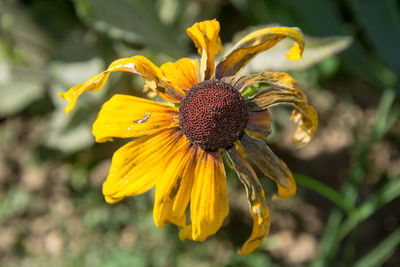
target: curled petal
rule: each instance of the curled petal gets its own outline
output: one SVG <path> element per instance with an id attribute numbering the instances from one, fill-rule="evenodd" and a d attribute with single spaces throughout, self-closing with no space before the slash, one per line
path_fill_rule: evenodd
<path id="1" fill-rule="evenodd" d="M 230 159 L 241 182 L 245 186 L 250 207 L 250 211 L 253 219 L 253 227 L 251 235 L 249 238 L 238 252 L 239 255 L 247 255 L 257 248 L 269 233 L 270 225 L 269 212 L 266 204 L 264 192 L 254 170 L 240 154 L 234 146 L 231 149 L 227 151 Z"/>
<path id="2" fill-rule="evenodd" d="M 189 143 L 170 155 L 165 161 L 164 167 L 164 171 L 159 178 L 156 184 L 156 189 L 153 213 L 155 224 L 160 227 L 163 227 L 168 221 L 182 228 L 186 226 L 186 217 L 185 212 L 190 199 L 195 172 L 197 147 Z"/>
<path id="3" fill-rule="evenodd" d="M 160 68 L 166 78 L 176 90 L 182 93 L 182 90 L 188 90 L 195 84 L 199 83 L 198 70 L 198 60 L 194 59 L 186 58 L 182 58 L 174 63 L 170 62 L 163 64 Z"/>
<path id="4" fill-rule="evenodd" d="M 158 179 L 164 171 L 163 167 L 163 163 L 168 154 L 172 153 L 188 143 L 182 132 L 177 127 L 162 130 L 154 134 L 136 139 L 128 143 L 116 151 L 113 156 L 109 174 L 103 185 L 103 193 L 107 202 L 112 204 L 117 202 L 128 196 L 132 196 L 144 193 L 154 186 Z"/>
<path id="5" fill-rule="evenodd" d="M 291 171 L 287 168 L 286 164 L 275 155 L 264 141 L 253 138 L 245 133 L 239 142 L 241 142 L 240 151 L 243 157 L 250 159 L 259 169 L 263 174 L 276 182 L 278 189 L 278 196 L 274 196 L 273 199 L 281 199 L 291 197 L 296 194 L 296 184 L 293 178 Z"/>
<path id="6" fill-rule="evenodd" d="M 294 46 L 290 49 L 286 57 L 291 60 L 300 60 L 304 49 L 304 39 L 302 33 L 298 28 L 278 27 L 271 28 L 262 29 L 251 33 L 239 41 L 228 54 L 223 57 L 216 67 L 216 79 L 222 79 L 226 82 L 232 81 L 246 64 L 254 57 L 258 54 L 272 47 L 285 38 L 292 38 L 295 42 Z"/>
<path id="7" fill-rule="evenodd" d="M 152 134 L 162 129 L 173 127 L 179 122 L 178 108 L 137 97 L 125 95 L 114 95 L 111 99 L 104 104 L 101 109 L 93 126 L 92 132 L 98 142 L 112 141 L 113 137 L 124 138 L 137 137 Z"/>
<path id="8" fill-rule="evenodd" d="M 199 152 L 192 191 L 190 203 L 191 225 L 181 228 L 179 234 L 181 239 L 191 239 L 197 241 L 204 241 L 207 237 L 216 233 L 222 224 L 229 211 L 228 202 L 228 195 L 226 185 L 226 177 L 222 158 L 219 152 L 207 152 L 199 149 Z"/>
<path id="9" fill-rule="evenodd" d="M 292 114 L 291 119 L 299 125 L 294 136 L 293 141 L 297 143 L 301 146 L 307 144 L 313 136 L 318 126 L 318 117 L 317 113 L 313 107 L 309 106 L 306 97 L 300 89 L 293 78 L 286 73 L 268 72 L 251 75 L 247 75 L 246 79 L 251 80 L 255 83 L 262 83 L 267 85 L 267 88 L 261 90 L 252 97 L 247 99 L 248 109 L 253 112 L 265 110 L 272 106 L 279 104 L 288 104 L 294 106 L 294 110 Z M 246 82 L 247 86 L 253 83 Z M 240 78 L 238 82 L 240 86 Z"/>
<path id="10" fill-rule="evenodd" d="M 302 93 L 298 88 L 298 86 L 296 82 L 289 74 L 281 72 L 263 72 L 254 74 L 244 75 L 237 80 L 234 85 L 239 91 L 243 91 L 243 89 L 254 84 L 264 84 L 273 87 L 284 87 L 289 90 L 294 91 L 298 90 L 302 95 Z"/>
<path id="11" fill-rule="evenodd" d="M 70 89 L 65 93 L 59 93 L 61 98 L 68 101 L 68 104 L 64 111 L 68 113 L 72 110 L 76 103 L 76 101 L 81 94 L 86 91 L 98 91 L 104 86 L 111 72 L 118 71 L 122 71 L 129 72 L 141 75 L 144 80 L 150 87 L 154 88 L 157 92 L 164 100 L 172 102 L 179 102 L 183 96 L 183 91 L 172 87 L 165 79 L 161 70 L 149 60 L 142 56 L 136 56 L 129 58 L 125 58 L 119 59 L 111 63 L 108 69 L 86 81 Z"/>
<path id="12" fill-rule="evenodd" d="M 310 141 L 316 130 L 318 125 L 318 116 L 317 112 L 313 107 L 309 106 L 305 106 L 302 108 L 296 108 L 294 109 L 290 118 L 293 121 L 298 124 L 296 131 L 293 138 L 293 142 L 303 145 L 307 144 Z"/>
<path id="13" fill-rule="evenodd" d="M 222 46 L 221 41 L 219 36 L 220 26 L 219 21 L 215 20 L 209 20 L 197 23 L 187 29 L 187 33 L 193 41 L 198 50 L 199 55 L 201 55 L 200 74 L 201 81 L 207 80 L 211 79 L 214 73 L 214 59 L 216 54 L 222 50 Z"/>

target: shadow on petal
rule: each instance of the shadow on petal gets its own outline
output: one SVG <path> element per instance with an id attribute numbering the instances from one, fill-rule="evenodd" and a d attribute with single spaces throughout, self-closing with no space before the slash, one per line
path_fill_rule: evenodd
<path id="1" fill-rule="evenodd" d="M 262 89 L 253 96 L 247 99 L 248 110 L 251 112 L 263 111 L 273 106 L 280 104 L 285 104 L 293 106 L 294 108 L 291 119 L 299 125 L 294 136 L 293 141 L 297 143 L 301 146 L 306 144 L 310 141 L 318 127 L 318 115 L 315 109 L 309 105 L 306 97 L 300 89 L 294 79 L 287 73 L 270 72 L 258 73 L 260 74 L 247 75 L 238 80 L 235 85 L 243 88 L 255 83 L 261 83 L 267 85 L 267 87 Z"/>
<path id="2" fill-rule="evenodd" d="M 251 235 L 238 252 L 239 255 L 247 255 L 257 248 L 269 233 L 270 225 L 269 212 L 266 204 L 264 192 L 255 172 L 248 162 L 241 156 L 235 146 L 230 149 L 227 152 L 229 159 L 238 175 L 239 179 L 242 183 L 245 186 L 250 207 L 250 211 L 253 219 L 253 227 Z"/>
<path id="3" fill-rule="evenodd" d="M 253 138 L 246 133 L 245 133 L 240 141 L 241 145 L 242 145 L 240 151 L 244 154 L 243 156 L 251 160 L 258 168 L 263 174 L 276 182 L 278 189 L 278 196 L 274 196 L 273 199 L 279 199 L 292 197 L 296 192 L 296 184 L 293 178 L 291 171 L 287 168 L 286 164 L 275 155 L 269 147 L 264 141 Z"/>

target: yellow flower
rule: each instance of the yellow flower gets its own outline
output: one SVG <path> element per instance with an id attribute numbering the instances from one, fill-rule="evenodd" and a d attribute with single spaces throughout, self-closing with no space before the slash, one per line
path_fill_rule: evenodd
<path id="1" fill-rule="evenodd" d="M 220 26 L 218 21 L 210 20 L 195 24 L 186 31 L 195 44 L 201 57 L 200 66 L 197 59 L 183 58 L 174 63 L 170 62 L 158 67 L 141 55 L 114 61 L 108 69 L 59 96 L 68 101 L 66 114 L 73 108 L 77 99 L 83 92 L 101 90 L 112 71 L 125 71 L 141 75 L 148 87 L 153 89 L 166 101 L 179 104 L 179 108 L 128 95 L 115 95 L 103 105 L 93 126 L 93 133 L 97 142 L 111 141 L 115 138 L 137 138 L 122 147 L 114 153 L 109 174 L 103 185 L 103 193 L 108 203 L 116 203 L 125 197 L 141 194 L 155 186 L 155 200 L 153 212 L 155 224 L 161 228 L 169 222 L 180 227 L 180 238 L 201 241 L 217 232 L 228 213 L 228 194 L 226 186 L 226 177 L 222 154 L 226 159 L 227 164 L 235 170 L 246 189 L 254 223 L 252 234 L 238 253 L 243 256 L 256 249 L 269 232 L 270 220 L 263 189 L 250 162 L 254 164 L 263 174 L 276 182 L 279 194 L 273 199 L 292 197 L 296 191 L 296 185 L 288 168 L 270 149 L 265 141 L 271 130 L 268 108 L 277 104 L 288 104 L 294 107 L 291 119 L 298 124 L 293 140 L 303 145 L 310 141 L 318 125 L 316 111 L 307 104 L 306 98 L 292 77 L 285 73 L 267 72 L 243 76 L 235 80 L 237 75 L 246 64 L 259 53 L 265 51 L 287 37 L 296 41 L 286 57 L 295 60 L 300 59 L 304 48 L 304 39 L 299 29 L 283 27 L 268 28 L 256 31 L 243 38 L 214 66 L 214 56 L 223 49 L 219 36 Z M 246 99 L 240 94 L 255 83 L 265 85 L 257 93 Z M 184 214 L 190 204 L 190 219 Z"/>

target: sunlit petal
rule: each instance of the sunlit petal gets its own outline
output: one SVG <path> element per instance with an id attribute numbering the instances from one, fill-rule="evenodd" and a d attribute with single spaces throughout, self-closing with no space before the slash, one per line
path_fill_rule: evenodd
<path id="1" fill-rule="evenodd" d="M 156 189 L 153 213 L 155 224 L 160 227 L 163 227 L 168 221 L 180 227 L 186 227 L 186 217 L 185 212 L 189 202 L 194 178 L 195 174 L 197 147 L 187 143 L 185 146 L 173 153 L 165 160 L 164 169 L 156 184 Z"/>
<path id="2" fill-rule="evenodd" d="M 65 110 L 66 113 L 70 112 L 74 107 L 79 96 L 86 91 L 98 91 L 104 86 L 111 72 L 118 71 L 122 71 L 129 72 L 141 75 L 147 84 L 156 91 L 164 100 L 172 102 L 179 102 L 183 96 L 183 91 L 178 91 L 166 81 L 161 70 L 149 60 L 142 56 L 136 56 L 129 58 L 125 58 L 119 59 L 111 63 L 108 69 L 86 81 L 70 89 L 65 93 L 59 93 L 60 97 L 69 102 Z"/>
<path id="3" fill-rule="evenodd" d="M 234 147 L 227 151 L 230 159 L 241 182 L 245 186 L 250 207 L 250 211 L 253 219 L 253 227 L 251 235 L 239 251 L 239 255 L 247 255 L 257 248 L 269 233 L 270 225 L 269 212 L 266 204 L 264 192 L 254 170 L 240 154 L 235 147 Z"/>
<path id="4" fill-rule="evenodd" d="M 215 55 L 222 50 L 222 46 L 221 41 L 219 36 L 220 26 L 219 21 L 215 20 L 209 20 L 197 23 L 187 29 L 187 33 L 193 41 L 196 46 L 198 50 L 199 55 L 201 55 L 200 74 L 201 81 L 207 80 L 211 79 L 214 74 L 214 68 L 215 70 L 214 61 Z"/>
<path id="5" fill-rule="evenodd" d="M 291 119 L 299 125 L 292 140 L 300 145 L 306 145 L 313 136 L 318 126 L 318 115 L 314 108 L 308 105 L 307 99 L 303 92 L 300 89 L 293 78 L 286 73 L 270 72 L 261 73 L 247 76 L 252 77 L 253 83 L 262 83 L 268 86 L 259 92 L 251 98 L 247 99 L 248 109 L 253 112 L 265 110 L 270 107 L 279 104 L 288 104 L 293 106 L 294 108 Z M 247 86 L 252 84 L 247 82 Z"/>
<path id="6" fill-rule="evenodd" d="M 295 107 L 290 118 L 293 121 L 298 124 L 298 126 L 293 137 L 293 142 L 298 143 L 301 145 L 308 144 L 306 143 L 310 142 L 317 128 L 318 124 L 318 114 L 316 110 L 311 106 L 307 105 L 308 106 L 299 107 Z"/>
<path id="7" fill-rule="evenodd" d="M 152 134 L 162 129 L 176 126 L 179 120 L 178 109 L 174 107 L 137 97 L 125 95 L 114 95 L 111 99 L 104 104 L 101 109 L 96 120 L 93 125 L 93 134 L 96 138 L 97 142 L 111 141 L 113 137 L 124 138 L 137 137 Z"/>
<path id="8" fill-rule="evenodd" d="M 180 234 L 180 239 L 191 239 L 197 241 L 204 241 L 207 237 L 216 233 L 222 224 L 229 211 L 228 202 L 228 196 L 226 184 L 226 177 L 223 163 L 221 155 L 217 152 L 206 152 L 201 149 L 195 172 L 196 174 L 191 195 L 190 210 L 192 224 L 181 229 Z"/>
<path id="9" fill-rule="evenodd" d="M 174 62 L 170 62 L 163 64 L 160 68 L 164 75 L 167 80 L 168 80 L 175 90 L 183 94 L 184 94 L 183 90 L 188 90 L 195 84 L 199 83 L 198 70 L 198 60 L 194 59 L 187 58 L 183 58 L 173 63 Z"/>
<path id="10" fill-rule="evenodd" d="M 107 202 L 111 204 L 115 203 L 123 199 L 124 197 L 137 195 L 147 191 L 154 186 L 158 179 L 164 171 L 163 167 L 163 163 L 166 157 L 184 145 L 188 142 L 180 130 L 176 127 L 162 130 L 154 134 L 136 139 L 128 143 L 116 151 L 113 156 L 109 174 L 103 185 L 103 193 Z"/>
<path id="11" fill-rule="evenodd" d="M 286 55 L 289 60 L 300 60 L 304 49 L 304 39 L 302 33 L 298 28 L 278 27 L 273 28 L 269 28 L 258 30 L 249 34 L 238 42 L 227 55 L 225 55 L 217 65 L 215 74 L 217 79 L 222 79 L 226 82 L 232 81 L 247 63 L 253 59 L 258 54 L 272 47 L 285 38 L 290 38 L 295 41 L 294 46 L 290 49 L 288 54 Z"/>

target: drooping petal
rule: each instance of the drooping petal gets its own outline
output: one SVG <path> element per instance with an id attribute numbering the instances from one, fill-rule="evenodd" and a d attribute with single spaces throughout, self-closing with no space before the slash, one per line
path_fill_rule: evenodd
<path id="1" fill-rule="evenodd" d="M 265 139 L 271 132 L 271 119 L 268 110 L 264 110 L 266 111 L 253 112 L 249 112 L 249 118 L 246 127 L 249 133 L 250 134 L 259 138 Z"/>
<path id="2" fill-rule="evenodd" d="M 198 50 L 199 55 L 201 55 L 200 74 L 201 81 L 208 80 L 212 78 L 214 74 L 214 68 L 215 70 L 214 61 L 215 55 L 222 50 L 222 46 L 221 41 L 219 36 L 220 26 L 219 21 L 215 20 L 209 20 L 197 23 L 187 29 L 187 33 L 193 41 Z"/>
<path id="3" fill-rule="evenodd" d="M 165 79 L 161 70 L 149 60 L 142 56 L 135 56 L 130 58 L 125 58 L 119 59 L 111 63 L 108 69 L 84 82 L 70 89 L 65 93 L 59 93 L 61 98 L 68 101 L 68 105 L 65 109 L 66 113 L 70 112 L 76 104 L 76 101 L 81 94 L 86 91 L 98 91 L 104 86 L 111 72 L 118 71 L 122 71 L 129 72 L 141 75 L 144 80 L 150 87 L 154 88 L 157 92 L 164 100 L 172 102 L 179 102 L 183 96 L 183 91 L 178 91 L 169 84 Z"/>
<path id="4" fill-rule="evenodd" d="M 171 84 L 175 89 L 181 93 L 185 93 L 181 90 L 188 90 L 195 84 L 199 83 L 198 70 L 198 59 L 182 58 L 174 63 L 170 62 L 163 64 L 160 68 L 163 73 L 165 77 Z"/>
<path id="5" fill-rule="evenodd" d="M 290 118 L 293 121 L 298 124 L 296 131 L 293 137 L 293 142 L 298 143 L 302 145 L 306 144 L 310 141 L 314 134 L 317 128 L 318 124 L 318 115 L 316 110 L 311 106 L 305 106 L 301 108 L 296 108 L 294 109 Z"/>
<path id="6" fill-rule="evenodd" d="M 180 227 L 186 227 L 186 217 L 185 212 L 190 200 L 193 182 L 195 175 L 195 170 L 197 159 L 197 147 L 191 144 L 187 144 L 172 154 L 165 160 L 164 171 L 159 178 L 156 185 L 155 199 L 153 213 L 154 221 L 157 226 L 162 227 L 168 222 L 170 222 Z"/>
<path id="7" fill-rule="evenodd" d="M 145 192 L 154 186 L 158 179 L 164 171 L 162 167 L 166 157 L 188 143 L 182 132 L 177 127 L 162 130 L 152 135 L 148 135 L 134 140 L 128 143 L 116 151 L 113 156 L 109 174 L 103 185 L 103 193 L 107 202 L 111 204 L 115 203 L 123 199 L 124 197 L 137 195 Z"/>
<path id="8" fill-rule="evenodd" d="M 276 182 L 278 189 L 278 195 L 273 197 L 273 199 L 281 199 L 291 197 L 296 194 L 296 184 L 293 178 L 291 171 L 287 168 L 286 164 L 275 155 L 264 141 L 253 138 L 245 133 L 240 140 L 240 144 L 241 143 L 239 152 L 241 152 L 242 156 L 252 161 L 259 169 L 263 174 Z"/>
<path id="9" fill-rule="evenodd" d="M 227 151 L 230 159 L 240 180 L 246 188 L 247 195 L 250 207 L 250 211 L 253 219 L 253 227 L 251 235 L 249 238 L 238 252 L 239 255 L 247 255 L 257 248 L 269 233 L 270 225 L 269 212 L 266 204 L 264 192 L 262 186 L 259 181 L 254 170 L 240 154 L 235 147 L 233 147 Z"/>
<path id="10" fill-rule="evenodd" d="M 299 125 L 292 140 L 302 146 L 308 143 L 313 136 L 318 126 L 318 115 L 315 109 L 308 105 L 307 99 L 292 77 L 286 73 L 270 72 L 258 73 L 260 74 L 248 75 L 247 79 L 251 80 L 255 83 L 262 83 L 268 85 L 252 97 L 246 100 L 247 102 L 249 111 L 257 112 L 265 110 L 270 107 L 279 104 L 288 104 L 293 106 L 294 108 L 291 119 Z M 251 85 L 251 83 L 247 83 L 247 85 Z"/>
<path id="11" fill-rule="evenodd" d="M 226 185 L 226 177 L 222 158 L 219 152 L 207 152 L 200 150 L 195 171 L 196 174 L 194 180 L 190 203 L 191 225 L 181 228 L 180 233 L 180 239 L 191 239 L 197 241 L 204 241 L 207 237 L 216 233 L 222 224 L 229 211 L 228 202 L 228 195 Z"/>
<path id="12" fill-rule="evenodd" d="M 216 78 L 224 80 L 226 82 L 232 81 L 246 64 L 254 57 L 258 54 L 272 47 L 285 38 L 292 38 L 295 42 L 294 46 L 290 49 L 286 57 L 291 60 L 300 60 L 304 49 L 304 39 L 302 33 L 298 28 L 278 27 L 262 29 L 251 33 L 239 41 L 228 54 L 223 57 L 216 67 Z"/>
<path id="13" fill-rule="evenodd" d="M 112 141 L 113 137 L 124 138 L 137 137 L 152 134 L 162 129 L 176 126 L 179 120 L 178 108 L 137 97 L 125 95 L 114 95 L 111 99 L 104 104 L 101 109 L 93 126 L 92 132 L 98 142 Z"/>

